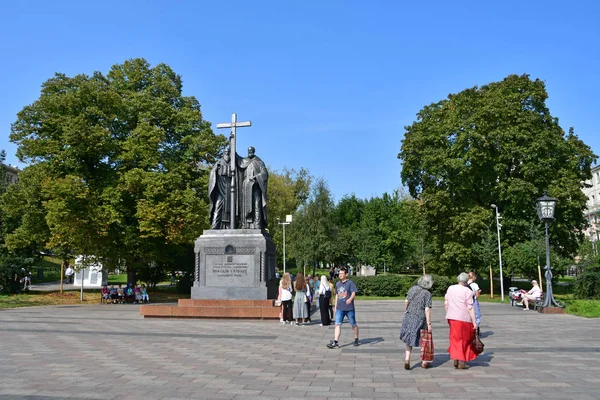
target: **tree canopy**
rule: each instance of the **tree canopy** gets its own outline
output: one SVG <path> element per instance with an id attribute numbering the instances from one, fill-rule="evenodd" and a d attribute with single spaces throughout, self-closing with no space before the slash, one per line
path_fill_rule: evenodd
<path id="1" fill-rule="evenodd" d="M 584 181 L 591 176 L 590 167 L 597 157 L 575 134 L 572 128 L 567 135 L 546 106 L 547 93 L 543 81 L 531 80 L 528 75 L 510 75 L 502 81 L 468 89 L 425 107 L 417 115 L 417 120 L 407 128 L 399 156 L 403 164 L 401 176 L 411 195 L 421 201 L 428 228 L 428 239 L 434 247 L 436 268 L 439 272 L 452 273 L 477 266 L 479 258 L 472 245 L 481 242 L 493 218 L 491 204 L 496 204 L 502 213 L 503 241 L 510 245 L 527 241 L 527 229 L 532 221 L 537 221 L 534 202 L 546 189 L 550 195 L 557 198 L 556 222 L 551 225 L 551 239 L 556 251 L 563 255 L 574 254 L 585 223 L 583 215 L 586 199 L 581 189 Z"/>
<path id="2" fill-rule="evenodd" d="M 133 59 L 112 67 L 106 76 L 96 71 L 90 76 L 83 74 L 71 77 L 58 73 L 43 84 L 40 96 L 36 101 L 21 110 L 11 128 L 10 140 L 18 145 L 17 154 L 20 161 L 31 164 L 22 171 L 22 184 L 10 187 L 3 199 L 3 209 L 10 210 L 15 230 L 7 235 L 7 242 L 14 248 L 29 245 L 34 238 L 42 247 L 65 248 L 74 253 L 94 255 L 110 263 L 118 260 L 130 269 L 154 264 L 169 263 L 175 253 L 181 253 L 207 225 L 207 173 L 197 167 L 201 164 L 212 164 L 220 155 L 227 141 L 222 135 L 216 136 L 202 116 L 199 103 L 194 97 L 182 95 L 182 79 L 168 66 L 162 63 L 152 67 L 143 59 Z"/>

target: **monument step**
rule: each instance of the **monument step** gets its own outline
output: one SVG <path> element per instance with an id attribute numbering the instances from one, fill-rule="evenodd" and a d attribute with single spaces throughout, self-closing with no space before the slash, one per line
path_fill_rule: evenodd
<path id="1" fill-rule="evenodd" d="M 273 300 L 261 301 L 256 301 L 252 300 L 248 302 L 268 302 L 267 306 L 251 305 L 245 306 L 228 304 L 214 305 L 182 305 L 181 302 L 178 306 L 160 305 L 144 305 L 140 306 L 140 314 L 146 318 L 205 318 L 260 319 L 279 319 L 280 307 L 273 307 Z M 206 300 L 205 302 L 224 302 L 229 303 L 233 301 L 221 300 Z M 238 302 L 243 300 L 237 300 Z"/>
<path id="2" fill-rule="evenodd" d="M 186 307 L 275 307 L 274 300 L 228 300 L 206 299 L 179 299 L 178 304 L 181 308 L 182 306 Z"/>

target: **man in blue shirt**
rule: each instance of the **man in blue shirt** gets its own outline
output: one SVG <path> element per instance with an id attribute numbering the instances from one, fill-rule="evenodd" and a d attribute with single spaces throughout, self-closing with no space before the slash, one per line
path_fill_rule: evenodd
<path id="1" fill-rule="evenodd" d="M 355 283 L 347 278 L 348 276 L 348 271 L 346 267 L 342 267 L 339 272 L 339 276 L 340 280 L 336 283 L 335 289 L 336 293 L 336 298 L 334 311 L 335 313 L 335 328 L 334 339 L 326 346 L 332 349 L 339 348 L 339 343 L 338 341 L 341 334 L 341 325 L 345 316 L 347 316 L 354 333 L 354 346 L 360 346 L 359 335 L 359 330 L 355 318 L 354 298 L 355 298 L 357 291 Z"/>

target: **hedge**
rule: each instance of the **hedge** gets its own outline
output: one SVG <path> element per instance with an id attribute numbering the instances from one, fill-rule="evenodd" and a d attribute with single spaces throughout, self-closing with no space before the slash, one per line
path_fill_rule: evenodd
<path id="1" fill-rule="evenodd" d="M 420 276 L 408 275 L 378 275 L 376 276 L 351 276 L 350 279 L 355 282 L 358 291 L 358 295 L 369 296 L 392 297 L 404 297 L 412 286 L 415 285 Z M 433 296 L 438 297 L 444 297 L 448 287 L 454 283 L 448 277 L 433 275 L 434 284 L 431 290 Z"/>

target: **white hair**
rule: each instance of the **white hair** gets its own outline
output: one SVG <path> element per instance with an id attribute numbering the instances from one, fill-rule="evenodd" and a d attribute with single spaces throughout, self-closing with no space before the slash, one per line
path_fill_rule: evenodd
<path id="1" fill-rule="evenodd" d="M 467 283 L 469 278 L 468 274 L 465 272 L 463 272 L 459 274 L 457 278 L 458 283 Z"/>

